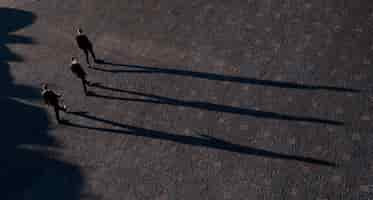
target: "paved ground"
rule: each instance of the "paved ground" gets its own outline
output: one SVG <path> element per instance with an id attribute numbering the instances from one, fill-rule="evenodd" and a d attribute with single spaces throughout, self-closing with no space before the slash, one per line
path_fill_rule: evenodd
<path id="1" fill-rule="evenodd" d="M 146 1 L 120 0 L 37 0 L 6 0 L 0 2 L 1 31 L 0 47 L 2 126 L 0 183 L 2 199 L 233 199 L 302 199 L 307 200 L 346 199 L 363 200 L 373 198 L 372 104 L 373 44 L 373 2 L 366 0 L 347 1 L 343 0 L 238 0 L 234 1 L 210 0 L 150 0 Z M 95 65 L 95 69 L 87 69 L 90 79 L 101 84 L 90 89 L 94 94 L 88 97 L 83 95 L 82 87 L 68 69 L 71 56 L 78 56 L 84 64 L 84 57 L 76 47 L 74 39 L 75 29 L 80 25 L 95 44 L 96 52 L 103 62 Z M 74 112 L 63 116 L 69 122 L 65 125 L 57 125 L 50 110 L 44 107 L 38 95 L 41 82 L 53 83 L 52 87 L 65 95 L 64 100 Z"/>

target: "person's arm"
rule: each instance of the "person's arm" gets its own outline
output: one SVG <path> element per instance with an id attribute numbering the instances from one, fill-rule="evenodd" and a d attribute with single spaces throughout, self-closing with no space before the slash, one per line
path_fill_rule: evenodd
<path id="1" fill-rule="evenodd" d="M 63 96 L 59 93 L 52 91 L 54 95 L 58 98 L 62 97 Z"/>
<path id="2" fill-rule="evenodd" d="M 43 92 L 42 95 L 44 102 L 46 105 L 49 105 L 49 102 L 46 96 L 45 92 Z"/>

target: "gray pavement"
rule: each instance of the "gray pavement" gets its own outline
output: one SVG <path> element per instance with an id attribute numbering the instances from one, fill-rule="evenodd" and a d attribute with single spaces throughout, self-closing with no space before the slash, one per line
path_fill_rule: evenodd
<path id="1" fill-rule="evenodd" d="M 287 199 L 320 200 L 343 199 L 364 200 L 373 198 L 372 125 L 373 29 L 373 2 L 366 0 L 347 1 L 343 0 L 287 0 L 211 1 L 151 0 L 147 1 L 91 0 L 52 0 L 26 1 L 8 0 L 0 4 L 0 15 L 6 27 L 1 27 L 0 61 L 5 115 L 0 118 L 5 125 L 1 148 L 5 168 L 0 173 L 4 199 L 233 199 Z M 45 107 L 37 94 L 42 82 L 50 82 L 52 88 L 64 94 L 64 101 L 73 112 L 61 116 L 69 122 L 62 125 L 56 124 L 52 110 Z M 81 26 L 94 43 L 95 51 L 101 62 L 88 69 L 84 57 L 75 44 L 75 30 Z M 77 56 L 87 71 L 89 79 L 100 84 L 89 88 L 93 95 L 85 96 L 81 84 L 69 70 L 71 56 Z"/>

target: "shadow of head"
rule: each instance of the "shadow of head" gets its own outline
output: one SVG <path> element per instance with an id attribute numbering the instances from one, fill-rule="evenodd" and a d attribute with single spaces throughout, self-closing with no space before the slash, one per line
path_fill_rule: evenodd
<path id="1" fill-rule="evenodd" d="M 30 25 L 36 20 L 36 16 L 30 12 L 24 11 L 18 9 L 0 8 L 0 16 L 1 20 L 0 31 L 0 107 L 1 112 L 0 121 L 1 125 L 0 132 L 2 136 L 0 143 L 0 189 L 1 187 L 0 199 L 22 199 L 26 196 L 31 199 L 79 199 L 80 189 L 82 182 L 82 177 L 78 167 L 52 157 L 43 150 L 38 150 L 47 147 L 58 147 L 58 144 L 54 137 L 48 134 L 49 128 L 49 121 L 48 116 L 45 110 L 33 105 L 27 104 L 17 99 L 28 100 L 40 97 L 40 90 L 24 85 L 15 84 L 8 62 L 13 61 L 22 61 L 22 57 L 13 52 L 8 48 L 7 44 L 33 44 L 32 39 L 15 32 Z M 61 195 L 56 196 L 57 192 Z"/>
<path id="2" fill-rule="evenodd" d="M 9 44 L 14 44 L 18 43 L 25 44 L 32 44 L 34 41 L 30 38 L 13 33 L 19 30 L 32 24 L 36 20 L 36 16 L 33 13 L 17 9 L 4 8 L 0 8 L 0 18 L 2 19 L 0 27 L 0 62 L 15 61 L 22 61 L 21 57 L 11 52 L 6 45 Z"/>
<path id="3" fill-rule="evenodd" d="M 3 19 L 0 28 L 0 34 L 5 34 L 16 31 L 27 26 L 32 24 L 36 20 L 36 16 L 33 13 L 17 9 L 5 8 L 0 8 L 0 18 Z"/>
<path id="4" fill-rule="evenodd" d="M 7 45 L 12 44 L 32 44 L 34 43 L 31 37 L 24 36 L 20 34 L 16 34 L 15 32 L 30 25 L 34 23 L 37 17 L 33 13 L 17 9 L 5 8 L 0 8 L 0 18 L 5 19 L 1 21 L 0 30 L 0 79 L 1 96 L 13 97 L 30 98 L 38 98 L 39 96 L 38 91 L 30 87 L 19 85 L 13 85 L 13 78 L 10 72 L 10 67 L 7 62 L 15 61 L 19 62 L 23 60 L 22 57 L 11 51 Z"/>

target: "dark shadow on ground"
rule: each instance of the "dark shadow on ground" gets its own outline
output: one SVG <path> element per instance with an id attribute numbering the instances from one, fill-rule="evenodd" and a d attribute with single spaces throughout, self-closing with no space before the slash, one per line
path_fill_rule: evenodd
<path id="1" fill-rule="evenodd" d="M 58 147 L 58 145 L 53 137 L 48 134 L 48 126 L 49 122 L 47 114 L 44 110 L 17 100 L 15 98 L 26 100 L 40 98 L 39 91 L 31 87 L 14 84 L 10 71 L 9 61 L 22 61 L 21 57 L 11 52 L 6 45 L 15 43 L 20 44 L 33 44 L 32 38 L 12 33 L 31 24 L 35 21 L 36 16 L 32 13 L 16 9 L 4 8 L 0 8 L 0 18 L 3 19 L 0 28 L 0 109 L 3 113 L 0 116 L 2 138 L 0 142 L 0 199 L 5 200 L 29 199 L 48 200 L 79 199 L 82 182 L 82 177 L 78 167 L 72 165 L 65 162 L 54 159 L 43 150 L 44 147 Z"/>
<path id="2" fill-rule="evenodd" d="M 191 77 L 210 80 L 234 82 L 246 84 L 260 85 L 265 86 L 283 88 L 293 89 L 314 90 L 326 90 L 338 92 L 344 92 L 357 93 L 361 90 L 341 87 L 330 86 L 316 85 L 311 85 L 301 84 L 290 82 L 281 81 L 265 80 L 236 76 L 225 75 L 205 72 L 190 71 L 188 70 L 174 69 L 157 67 L 136 65 L 124 64 L 119 64 L 106 61 L 102 60 L 98 60 L 97 63 L 100 64 L 115 66 L 120 66 L 129 68 L 131 70 L 116 70 L 104 69 L 95 67 L 94 69 L 106 72 L 119 73 L 146 73 L 167 74 Z"/>
<path id="3" fill-rule="evenodd" d="M 199 109 L 211 111 L 243 115 L 255 117 L 259 118 L 270 119 L 282 120 L 303 122 L 327 124 L 340 126 L 344 124 L 343 122 L 332 120 L 322 119 L 311 117 L 307 117 L 295 116 L 284 114 L 279 113 L 256 110 L 244 108 L 222 105 L 207 102 L 193 101 L 187 101 L 166 97 L 161 96 L 152 94 L 148 94 L 134 91 L 114 88 L 102 85 L 95 85 L 94 87 L 113 91 L 125 93 L 142 97 L 144 99 L 138 98 L 133 98 L 112 96 L 102 95 L 92 92 L 88 95 L 95 97 L 108 99 L 139 102 L 159 104 L 163 104 L 175 106 L 180 106 Z"/>
<path id="4" fill-rule="evenodd" d="M 84 112 L 70 112 L 70 114 L 78 116 L 111 125 L 111 126 L 121 128 L 119 129 L 115 129 L 95 127 L 78 124 L 70 122 L 66 122 L 65 125 L 74 127 L 114 133 L 131 135 L 154 139 L 164 140 L 173 142 L 195 146 L 204 147 L 226 151 L 231 152 L 248 155 L 268 157 L 268 158 L 290 160 L 313 164 L 334 167 L 338 167 L 335 163 L 323 160 L 300 156 L 283 154 L 261 149 L 253 148 L 231 143 L 211 136 L 206 135 L 194 136 L 188 136 L 154 130 L 124 124 L 112 121 L 98 117 L 90 115 Z"/>

